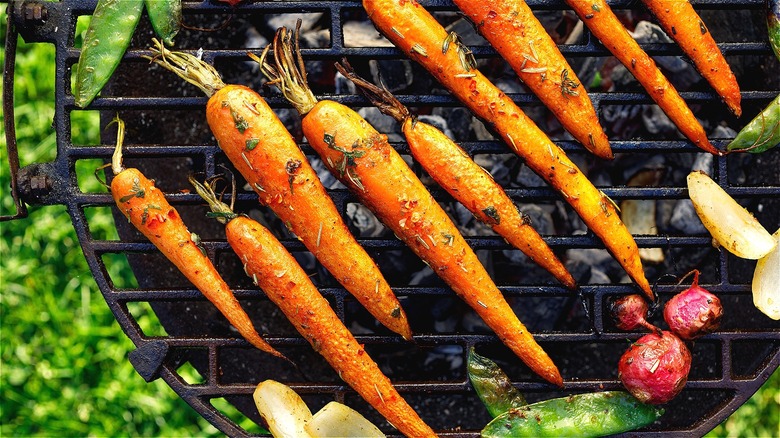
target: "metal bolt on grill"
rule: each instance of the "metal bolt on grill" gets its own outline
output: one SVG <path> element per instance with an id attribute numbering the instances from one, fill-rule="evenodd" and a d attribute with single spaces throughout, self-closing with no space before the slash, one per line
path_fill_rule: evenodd
<path id="1" fill-rule="evenodd" d="M 184 22 L 192 26 L 177 37 L 177 50 L 202 50 L 203 59 L 216 65 L 227 83 L 250 85 L 261 92 L 281 116 L 314 164 L 318 159 L 301 137 L 297 116 L 279 96 L 265 86 L 244 53 L 262 49 L 280 23 L 291 25 L 302 14 L 311 30 L 303 44 L 314 92 L 359 109 L 379 124 L 368 103 L 335 78 L 333 62 L 345 56 L 366 76 L 380 72 L 394 87 L 402 102 L 422 114 L 439 116 L 476 160 L 489 168 L 520 206 L 534 211 L 540 230 L 582 285 L 579 297 L 527 262 L 499 238 L 474 225 L 446 193 L 429 181 L 431 192 L 453 216 L 520 317 L 560 368 L 566 387 L 558 390 L 532 374 L 412 253 L 361 209 L 353 195 L 322 174 L 334 201 L 402 299 L 416 337 L 409 344 L 380 326 L 326 273 L 249 190 L 238 191 L 235 209 L 264 221 L 277 232 L 353 332 L 422 418 L 443 435 L 474 436 L 489 418 L 470 387 L 465 370 L 465 356 L 470 346 L 496 360 L 531 401 L 577 393 L 620 388 L 616 361 L 638 333 L 622 333 L 609 321 L 607 299 L 636 291 L 600 244 L 553 191 L 533 175 L 425 73 L 393 47 L 380 43 L 358 1 L 249 1 L 233 9 L 217 1 L 184 2 Z M 17 169 L 14 194 L 20 194 L 19 215 L 25 215 L 25 204 L 65 204 L 96 282 L 123 330 L 138 348 L 129 359 L 147 382 L 160 377 L 210 422 L 230 436 L 252 435 L 218 409 L 222 398 L 259 424 L 251 395 L 257 383 L 270 377 L 290 384 L 315 409 L 334 399 L 347 402 L 388 431 L 393 430 L 329 368 L 245 275 L 225 240 L 221 224 L 205 219 L 205 207 L 186 182 L 190 173 L 211 177 L 230 165 L 207 130 L 204 113 L 205 99 L 195 89 L 144 60 L 152 33 L 144 19 L 113 79 L 88 110 L 100 112 L 103 126 L 118 112 L 127 122 L 126 162 L 154 178 L 208 252 L 266 339 L 300 366 L 296 368 L 253 349 L 159 253 L 117 213 L 109 193 L 83 193 L 75 174 L 75 166 L 111 158 L 113 133 L 105 131 L 101 144 L 73 144 L 70 120 L 77 111 L 70 88 L 72 68 L 80 56 L 75 26 L 80 16 L 92 14 L 96 0 L 66 0 L 51 3 L 25 0 L 10 2 L 4 90 L 12 90 L 16 32 L 29 42 L 49 42 L 56 46 L 56 93 L 54 126 L 57 136 L 57 160 Z M 692 372 L 684 392 L 670 403 L 663 418 L 643 431 L 643 435 L 703 435 L 737 409 L 780 364 L 780 326 L 754 309 L 749 286 L 753 265 L 712 247 L 708 233 L 674 216 L 687 197 L 684 178 L 694 165 L 709 168 L 716 181 L 751 210 L 771 232 L 780 226 L 780 147 L 761 155 L 706 156 L 674 131 L 652 130 L 660 116 L 648 112 L 652 101 L 640 87 L 613 74 L 614 87 L 600 86 L 596 78 L 617 69 L 606 50 L 585 29 L 577 39 L 577 18 L 561 0 L 532 0 L 528 2 L 559 41 L 562 53 L 595 87 L 590 95 L 608 132 L 616 158 L 612 163 L 593 158 L 566 135 L 533 95 L 524 90 L 494 51 L 477 37 L 448 0 L 422 1 L 445 25 L 456 26 L 473 49 L 483 71 L 497 81 L 613 201 L 655 200 L 658 235 L 636 235 L 639 248 L 658 248 L 665 260 L 644 265 L 649 279 L 655 280 L 662 303 L 683 288 L 664 274 L 680 277 L 695 267 L 702 271 L 702 284 L 721 297 L 726 312 L 721 329 L 693 344 Z M 738 129 L 780 92 L 776 62 L 771 56 L 762 19 L 763 0 L 693 0 L 735 71 L 742 89 L 744 119 L 734 119 L 713 91 L 695 76 L 680 92 L 709 131 L 714 146 L 723 148 L 728 141 L 717 125 Z M 90 233 L 90 217 L 98 210 L 113 212 L 120 239 L 108 239 Z M 617 0 L 609 4 L 627 20 L 654 20 L 635 1 Z M 642 42 L 649 54 L 679 61 L 680 49 L 670 42 Z M 130 265 L 138 282 L 126 285 L 107 274 L 114 263 Z M 642 169 L 655 171 L 654 185 L 629 184 L 631 177 Z M 159 328 L 145 333 L 137 322 L 140 316 L 153 317 Z M 12 170 L 16 173 L 14 131 L 7 127 Z M 409 151 L 387 124 L 394 146 L 404 155 Z M 5 107 L 6 117 L 13 125 L 12 107 Z M 370 30 L 355 38 L 357 28 Z M 685 79 L 671 72 L 674 82 Z"/>

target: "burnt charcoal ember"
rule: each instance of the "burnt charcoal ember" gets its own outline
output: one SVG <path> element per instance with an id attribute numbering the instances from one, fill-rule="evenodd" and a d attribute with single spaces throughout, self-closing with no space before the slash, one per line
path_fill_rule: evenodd
<path id="1" fill-rule="evenodd" d="M 565 258 L 567 261 L 567 267 L 571 266 L 577 270 L 578 275 L 582 275 L 582 281 L 586 284 L 608 283 L 621 280 L 625 274 L 622 268 L 616 260 L 604 249 L 568 249 L 565 254 Z M 591 270 L 583 272 L 582 268 L 576 266 L 577 262 L 584 264 Z M 579 282 L 581 280 L 575 277 Z"/>
<path id="2" fill-rule="evenodd" d="M 521 186 L 526 187 L 546 187 L 547 183 L 532 170 L 526 165 L 522 165 L 522 166 L 516 177 L 515 182 Z"/>
<path id="3" fill-rule="evenodd" d="M 626 139 L 633 138 L 640 128 L 641 124 L 637 119 L 641 114 L 643 105 L 631 104 L 624 104 L 622 105 L 612 105 L 603 107 L 602 114 L 605 122 L 605 128 L 612 133 L 609 138 L 622 139 Z M 621 66 L 617 66 L 615 70 L 626 70 Z"/>
<path id="4" fill-rule="evenodd" d="M 358 230 L 357 235 L 361 237 L 379 237 L 385 234 L 386 230 L 384 226 L 368 208 L 361 204 L 353 203 L 349 203 L 346 208 L 346 215 L 350 220 L 353 227 Z"/>
<path id="5" fill-rule="evenodd" d="M 354 83 L 339 73 L 336 73 L 334 81 L 335 81 L 335 94 L 352 95 L 357 94 L 357 89 Z"/>
<path id="6" fill-rule="evenodd" d="M 642 110 L 642 121 L 645 128 L 649 133 L 658 136 L 662 136 L 665 138 L 685 138 L 675 125 L 661 109 L 661 108 L 656 105 L 645 105 Z"/>
<path id="7" fill-rule="evenodd" d="M 690 199 L 680 199 L 675 206 L 670 219 L 670 225 L 686 234 L 701 234 L 707 232 L 697 214 Z M 711 154 L 702 153 L 697 156 L 691 171 L 702 171 L 712 176 L 713 169 L 714 158 Z"/>
<path id="8" fill-rule="evenodd" d="M 301 34 L 303 35 L 317 28 L 318 24 L 324 17 L 324 13 L 320 12 L 315 13 L 298 13 L 270 14 L 266 15 L 266 21 L 270 29 L 275 30 L 281 27 L 286 27 L 290 29 L 295 29 L 297 21 L 301 19 Z"/>
<path id="9" fill-rule="evenodd" d="M 413 79 L 413 70 L 411 62 L 407 60 L 370 60 L 369 65 L 372 81 L 376 84 L 383 84 L 390 92 L 395 93 L 402 91 L 412 85 Z"/>
<path id="10" fill-rule="evenodd" d="M 392 43 L 381 35 L 371 23 L 367 21 L 356 21 L 346 21 L 343 26 L 344 43 L 346 47 L 392 47 Z"/>
<path id="11" fill-rule="evenodd" d="M 653 58 L 659 67 L 666 72 L 666 76 L 677 90 L 686 90 L 701 80 L 701 76 L 697 73 L 693 67 L 680 56 L 657 56 Z M 661 27 L 653 23 L 646 21 L 640 21 L 636 26 L 633 32 L 629 32 L 636 41 L 641 44 L 646 43 L 673 43 L 673 40 L 667 36 Z"/>
<path id="12" fill-rule="evenodd" d="M 457 142 L 466 141 L 470 139 L 473 116 L 472 116 L 471 112 L 464 108 L 437 107 L 432 111 L 432 115 L 440 116 L 446 120 L 448 127 L 452 133 L 452 139 Z"/>

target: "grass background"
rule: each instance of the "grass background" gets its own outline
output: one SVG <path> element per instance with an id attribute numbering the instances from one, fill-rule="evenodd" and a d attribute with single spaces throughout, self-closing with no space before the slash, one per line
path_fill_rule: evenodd
<path id="1" fill-rule="evenodd" d="M 134 370 L 126 358 L 134 347 L 122 332 L 99 292 L 82 254 L 69 217 L 63 206 L 31 207 L 28 219 L 0 223 L 0 402 L 0 436 L 217 436 L 222 435 L 186 404 L 162 380 L 147 384 Z M 54 160 L 56 153 L 55 135 L 52 128 L 54 89 L 54 47 L 47 44 L 25 44 L 20 38 L 16 62 L 15 89 L 15 118 L 21 165 Z M 711 432 L 708 436 L 780 436 L 780 372 L 775 372 L 768 382 L 732 416 Z M 13 212 L 4 131 L 0 143 L 0 215 Z M 97 139 L 97 113 L 85 112 L 74 116 L 74 134 Z M 90 227 L 105 236 L 116 235 L 111 217 L 97 216 L 91 220 Z M 6 12 L 0 13 L 0 34 L 5 35 Z M 79 180 L 94 181 L 88 168 Z M 0 63 L 4 60 L 4 52 L 0 50 Z M 112 272 L 112 276 L 133 274 Z"/>

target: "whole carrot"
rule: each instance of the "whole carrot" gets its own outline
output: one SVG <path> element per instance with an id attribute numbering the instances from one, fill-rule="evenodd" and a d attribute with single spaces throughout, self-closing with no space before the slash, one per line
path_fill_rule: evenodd
<path id="1" fill-rule="evenodd" d="M 465 151 L 438 129 L 413 117 L 407 108 L 386 89 L 375 85 L 358 76 L 345 60 L 335 67 L 356 85 L 363 94 L 384 113 L 394 118 L 399 122 L 413 156 L 433 179 L 480 220 L 538 264 L 554 275 L 560 282 L 572 289 L 576 288 L 576 282 L 547 244 L 531 225 L 529 217 L 521 213 L 500 185 L 494 181 L 490 174 L 472 160 Z"/>
<path id="2" fill-rule="evenodd" d="M 706 26 L 688 0 L 643 0 L 644 4 L 655 16 L 664 30 L 672 39 L 676 41 L 685 54 L 689 57 L 701 74 L 721 97 L 733 113 L 737 116 L 741 116 L 741 96 L 738 83 L 728 64 Z"/>
<path id="3" fill-rule="evenodd" d="M 517 317 L 455 225 L 387 140 L 387 136 L 379 133 L 352 109 L 331 100 L 317 100 L 307 85 L 304 67 L 297 44 L 297 30 L 295 43 L 286 28 L 279 28 L 274 39 L 272 60 L 268 57 L 271 47 L 265 49 L 261 58 L 254 57 L 261 65 L 262 71 L 304 117 L 302 123 L 303 131 L 309 142 L 326 163 L 330 171 L 356 194 L 360 200 L 441 277 L 498 334 L 499 338 L 535 372 L 545 379 L 560 386 L 563 381 L 556 366 Z"/>
<path id="4" fill-rule="evenodd" d="M 262 97 L 247 87 L 236 85 L 225 85 L 212 66 L 186 53 L 169 51 L 159 43 L 153 50 L 158 56 L 154 61 L 201 89 L 209 98 L 206 110 L 207 121 L 220 147 L 258 195 L 261 203 L 269 207 L 302 242 L 332 275 L 382 324 L 407 339 L 411 339 L 411 332 L 405 312 L 376 264 L 353 237 L 305 156 L 284 126 Z"/>
<path id="5" fill-rule="evenodd" d="M 723 154 L 709 142 L 705 131 L 681 96 L 656 65 L 652 58 L 647 54 L 631 36 L 608 5 L 605 0 L 566 0 L 590 30 L 619 61 L 631 72 L 647 91 L 649 95 L 667 115 L 670 119 L 687 138 L 704 151 L 717 155 Z"/>
<path id="6" fill-rule="evenodd" d="M 118 124 L 117 143 L 111 165 L 114 176 L 110 187 L 112 195 L 118 207 L 125 217 L 165 255 L 205 297 L 209 299 L 246 340 L 259 349 L 279 357 L 285 357 L 262 339 L 255 329 L 250 319 L 212 263 L 196 244 L 175 208 L 169 204 L 160 190 L 136 168 L 124 168 L 122 164 L 122 147 L 124 136 L 124 122 L 117 117 L 114 121 Z"/>
<path id="7" fill-rule="evenodd" d="M 198 193 L 207 201 L 218 220 L 226 225 L 227 240 L 243 263 L 245 271 L 253 280 L 282 311 L 298 331 L 312 346 L 337 371 L 338 375 L 400 431 L 410 437 L 436 436 L 430 428 L 407 403 L 335 313 L 294 258 L 269 230 L 250 218 L 235 214 L 230 207 L 218 200 L 212 186 L 202 184 L 190 178 Z"/>
<path id="8" fill-rule="evenodd" d="M 596 188 L 559 147 L 552 142 L 520 109 L 514 102 L 477 70 L 461 61 L 470 52 L 457 41 L 452 44 L 453 38 L 423 7 L 413 0 L 364 0 L 363 5 L 372 21 L 383 34 L 412 59 L 418 62 L 480 118 L 490 125 L 511 149 L 525 160 L 526 164 L 555 188 L 578 213 L 585 223 L 604 243 L 607 248 L 647 296 L 652 299 L 653 295 L 643 270 L 637 246 L 632 236 L 620 219 L 615 206 L 609 198 Z M 451 41 L 447 51 L 443 50 L 445 41 Z"/>
<path id="9" fill-rule="evenodd" d="M 601 158 L 612 159 L 613 155 L 607 137 L 602 128 L 595 110 L 584 88 L 574 72 L 553 41 L 524 0 L 454 0 L 455 5 L 474 23 L 477 30 L 509 64 L 520 78 L 553 113 L 567 130 L 590 151 Z"/>

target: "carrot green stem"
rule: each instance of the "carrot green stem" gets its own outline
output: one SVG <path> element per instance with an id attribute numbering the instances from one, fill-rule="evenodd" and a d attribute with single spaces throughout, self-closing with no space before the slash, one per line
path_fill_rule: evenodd
<path id="1" fill-rule="evenodd" d="M 198 87 L 209 97 L 219 90 L 226 86 L 216 69 L 211 65 L 195 56 L 187 53 L 168 50 L 161 41 L 153 38 L 154 46 L 149 49 L 155 54 L 153 57 L 145 56 L 143 57 L 174 73 L 186 81 Z"/>
<path id="2" fill-rule="evenodd" d="M 378 86 L 368 81 L 357 75 L 348 61 L 344 59 L 339 63 L 335 63 L 335 68 L 343 75 L 357 85 L 361 93 L 374 105 L 383 113 L 392 117 L 400 123 L 411 117 L 410 111 L 388 90 L 383 86 Z"/>
<path id="3" fill-rule="evenodd" d="M 317 104 L 317 100 L 308 85 L 304 63 L 300 53 L 299 36 L 301 21 L 297 21 L 295 34 L 290 33 L 287 28 L 282 28 L 276 33 L 273 43 L 265 48 L 260 57 L 250 53 L 247 55 L 259 64 L 263 74 L 270 79 L 269 84 L 277 86 L 284 96 L 296 109 L 302 115 L 308 114 Z M 268 62 L 267 58 L 272 50 L 273 52 L 274 62 Z"/>
<path id="4" fill-rule="evenodd" d="M 220 200 L 214 189 L 214 184 L 216 181 L 209 182 L 208 180 L 202 183 L 196 180 L 193 176 L 189 176 L 189 182 L 195 187 L 196 191 L 208 204 L 212 212 L 209 216 L 216 218 L 216 220 L 223 224 L 227 224 L 231 220 L 239 215 L 233 212 L 232 206 L 229 206 Z M 231 199 L 235 199 L 234 195 Z"/>
<path id="5" fill-rule="evenodd" d="M 124 121 L 119 118 L 118 113 L 113 120 L 109 124 L 109 126 L 114 123 L 118 124 L 117 125 L 117 135 L 116 146 L 113 153 L 112 158 L 111 164 L 112 172 L 116 175 L 123 171 L 124 169 L 122 162 L 122 150 L 125 133 L 125 125 Z"/>

